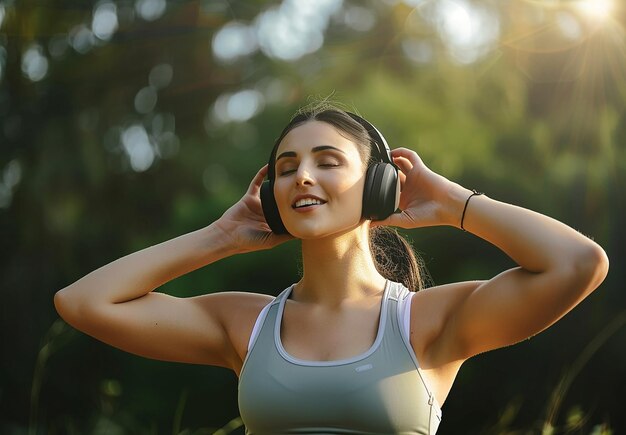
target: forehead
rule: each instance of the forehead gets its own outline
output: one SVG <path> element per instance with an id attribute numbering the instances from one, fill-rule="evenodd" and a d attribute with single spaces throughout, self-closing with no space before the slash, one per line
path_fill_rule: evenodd
<path id="1" fill-rule="evenodd" d="M 358 155 L 357 145 L 352 141 L 344 136 L 333 126 L 325 122 L 313 120 L 305 123 L 293 129 L 286 135 L 278 146 L 276 156 L 285 151 L 294 151 L 297 153 L 305 153 L 315 146 L 324 145 L 332 145 L 342 150 L 348 154 L 353 154 Z"/>

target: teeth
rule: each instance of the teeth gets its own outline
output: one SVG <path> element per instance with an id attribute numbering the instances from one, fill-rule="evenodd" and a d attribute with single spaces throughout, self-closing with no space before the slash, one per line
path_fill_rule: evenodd
<path id="1" fill-rule="evenodd" d="M 306 198 L 304 199 L 298 200 L 295 205 L 296 208 L 299 207 L 316 204 L 321 204 L 323 203 L 319 200 L 310 198 Z"/>

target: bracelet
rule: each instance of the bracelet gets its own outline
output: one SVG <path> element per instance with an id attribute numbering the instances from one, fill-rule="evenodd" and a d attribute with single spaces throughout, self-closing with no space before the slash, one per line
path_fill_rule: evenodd
<path id="1" fill-rule="evenodd" d="M 473 189 L 472 191 L 473 193 L 467 198 L 462 214 L 461 220 L 461 224 L 460 226 L 461 230 L 466 231 L 463 226 L 464 219 L 469 202 L 472 197 L 475 196 L 483 195 L 483 193 Z"/>

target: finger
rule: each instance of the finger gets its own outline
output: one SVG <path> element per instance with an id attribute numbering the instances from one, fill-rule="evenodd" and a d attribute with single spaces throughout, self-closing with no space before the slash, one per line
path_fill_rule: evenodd
<path id="1" fill-rule="evenodd" d="M 400 186 L 401 192 L 403 188 L 407 178 L 404 172 L 402 171 L 401 171 L 398 173 L 400 182 Z"/>
<path id="2" fill-rule="evenodd" d="M 248 189 L 247 193 L 254 195 L 258 193 L 265 177 L 268 171 L 268 164 L 265 164 L 257 173 L 251 182 Z"/>
<path id="3" fill-rule="evenodd" d="M 420 166 L 424 164 L 418 154 L 414 151 L 408 148 L 400 147 L 395 149 L 391 151 L 392 157 L 403 157 L 407 159 L 411 162 L 413 166 Z"/>
<path id="4" fill-rule="evenodd" d="M 409 160 L 404 157 L 394 157 L 394 162 L 403 173 L 406 174 L 412 170 L 413 169 L 413 165 L 412 164 Z"/>

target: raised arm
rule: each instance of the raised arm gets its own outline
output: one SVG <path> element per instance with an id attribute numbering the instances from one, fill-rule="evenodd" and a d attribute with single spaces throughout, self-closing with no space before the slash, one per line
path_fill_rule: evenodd
<path id="1" fill-rule="evenodd" d="M 102 341 L 129 352 L 156 359 L 227 366 L 231 366 L 234 351 L 225 328 L 225 313 L 233 316 L 241 304 L 254 295 L 238 292 L 224 292 L 188 298 L 179 298 L 152 291 L 168 281 L 233 254 L 269 248 L 288 239 L 287 235 L 279 237 L 272 234 L 264 220 L 259 197 L 259 189 L 266 171 L 265 166 L 257 173 L 244 197 L 232 207 L 218 220 L 206 227 L 122 257 L 92 272 L 56 293 L 54 301 L 57 310 L 63 319 L 76 328 Z"/>
<path id="2" fill-rule="evenodd" d="M 442 358 L 449 361 L 462 360 L 482 352 L 515 343 L 538 333 L 558 320 L 601 284 L 608 271 L 608 260 L 604 251 L 599 245 L 561 222 L 541 214 L 480 195 L 472 197 L 467 205 L 464 221 L 464 229 L 500 248 L 519 265 L 486 281 L 450 284 L 433 289 L 431 297 L 438 297 L 441 311 L 441 325 L 436 346 Z M 393 216 L 386 222 L 408 228 L 430 225 L 448 225 L 459 227 L 465 204 L 472 192 L 429 170 L 414 152 L 406 149 L 397 149 L 393 154 L 403 173 L 403 213 Z"/>

